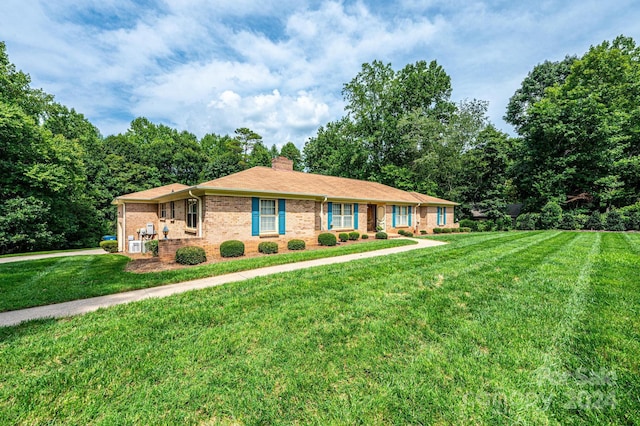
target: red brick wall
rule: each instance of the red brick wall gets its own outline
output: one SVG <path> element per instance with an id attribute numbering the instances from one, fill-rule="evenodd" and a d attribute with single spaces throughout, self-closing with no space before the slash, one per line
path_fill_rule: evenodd
<path id="1" fill-rule="evenodd" d="M 420 221 L 419 230 L 423 229 L 432 234 L 434 228 L 458 228 L 459 224 L 454 222 L 454 206 L 446 206 L 446 225 L 437 225 L 437 206 L 422 206 L 419 208 L 420 212 Z"/>
<path id="2" fill-rule="evenodd" d="M 135 240 L 139 239 L 137 231 L 141 228 L 146 228 L 147 223 L 153 223 L 156 233 L 158 232 L 158 222 L 157 205 L 155 204 L 141 203 L 126 203 L 126 229 L 124 229 L 124 237 L 125 245 L 128 245 L 127 241 L 129 236 L 133 236 L 134 241 Z M 127 250 L 128 246 L 124 249 Z"/>
<path id="3" fill-rule="evenodd" d="M 175 260 L 175 253 L 180 247 L 189 246 L 196 246 L 204 248 L 208 260 L 219 257 L 219 251 L 217 247 L 202 238 L 193 237 L 191 238 L 159 240 L 158 249 L 158 256 L 161 261 L 171 261 Z"/>
<path id="4" fill-rule="evenodd" d="M 286 200 L 286 226 L 285 235 L 262 237 L 252 235 L 251 197 L 204 196 L 205 210 L 203 220 L 203 237 L 208 241 L 217 245 L 228 240 L 239 240 L 250 246 L 256 245 L 262 241 L 278 241 L 285 242 L 295 238 L 302 239 L 315 237 L 316 217 L 316 202 L 311 200 Z"/>

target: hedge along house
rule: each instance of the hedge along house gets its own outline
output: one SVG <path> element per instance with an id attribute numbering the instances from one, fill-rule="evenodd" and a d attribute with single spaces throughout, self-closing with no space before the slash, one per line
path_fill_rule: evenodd
<path id="1" fill-rule="evenodd" d="M 273 159 L 272 167 L 256 167 L 194 186 L 173 184 L 117 197 L 113 203 L 118 205 L 118 242 L 120 251 L 129 251 L 128 241 L 141 239 L 139 231 L 145 233 L 148 223 L 153 225 L 145 237 L 160 239 L 160 257 L 170 258 L 177 248 L 184 245 L 198 245 L 204 247 L 208 256 L 217 255 L 219 243 L 233 239 L 243 241 L 250 251 L 262 241 L 276 241 L 283 248 L 290 239 L 301 239 L 314 244 L 320 232 L 346 232 L 355 230 L 361 233 L 374 233 L 379 229 L 393 234 L 402 229 L 415 232 L 422 230 L 430 232 L 436 227 L 457 227 L 453 220 L 456 203 L 422 194 L 404 191 L 379 183 L 293 171 L 293 162 L 283 157 Z M 162 230 L 168 231 L 166 241 Z"/>

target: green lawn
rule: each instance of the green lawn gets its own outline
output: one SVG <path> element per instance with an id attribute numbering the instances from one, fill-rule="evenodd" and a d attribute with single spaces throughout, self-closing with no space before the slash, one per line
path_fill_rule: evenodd
<path id="1" fill-rule="evenodd" d="M 0 312 L 103 295 L 185 281 L 263 267 L 369 251 L 386 248 L 415 244 L 412 240 L 376 240 L 344 246 L 241 259 L 155 273 L 138 274 L 123 271 L 130 260 L 127 256 L 102 254 L 96 255 L 51 258 L 39 260 L 0 264 Z"/>
<path id="2" fill-rule="evenodd" d="M 293 423 L 334 424 L 640 424 L 640 279 L 640 234 L 547 231 L 447 236 L 451 244 L 418 251 L 271 276 L 175 296 L 123 305 L 68 319 L 41 321 L 0 329 L 0 416 L 5 424 L 289 424 Z"/>

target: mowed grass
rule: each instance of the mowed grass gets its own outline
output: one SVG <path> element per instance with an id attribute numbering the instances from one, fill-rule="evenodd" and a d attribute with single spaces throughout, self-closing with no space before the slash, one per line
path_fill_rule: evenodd
<path id="1" fill-rule="evenodd" d="M 65 320 L 38 321 L 0 330 L 0 417 L 7 424 L 71 423 L 76 424 L 510 424 L 640 424 L 640 290 L 640 234 L 548 231 L 457 236 L 451 244 L 413 252 L 278 275 L 170 297 L 124 305 Z"/>
<path id="2" fill-rule="evenodd" d="M 174 270 L 141 274 L 124 271 L 131 258 L 121 255 L 111 255 L 107 254 L 83 256 L 73 256 L 0 264 L 0 312 L 117 293 L 132 290 L 157 286 L 264 267 L 370 251 L 381 249 L 416 244 L 410 240 L 378 240 L 343 246 L 233 260 Z"/>

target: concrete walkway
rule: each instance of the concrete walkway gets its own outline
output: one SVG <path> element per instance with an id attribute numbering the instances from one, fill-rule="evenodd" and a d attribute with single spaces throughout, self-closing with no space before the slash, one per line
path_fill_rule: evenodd
<path id="1" fill-rule="evenodd" d="M 82 314 L 111 306 L 128 303 L 151 298 L 159 298 L 189 291 L 218 286 L 225 284 L 278 273 L 294 271 L 312 267 L 350 262 L 354 260 L 370 258 L 411 251 L 444 244 L 443 242 L 419 239 L 417 244 L 355 254 L 313 260 L 267 267 L 173 284 L 97 297 L 26 309 L 0 313 L 0 326 L 8 326 L 15 325 L 28 320 L 48 318 L 58 318 Z"/>
<path id="2" fill-rule="evenodd" d="M 28 255 L 18 256 L 4 257 L 0 258 L 0 264 L 5 263 L 33 260 L 58 257 L 76 256 L 83 255 L 95 255 L 104 254 L 108 253 L 101 248 L 84 250 L 72 251 L 64 251 L 55 253 L 43 254 Z"/>

